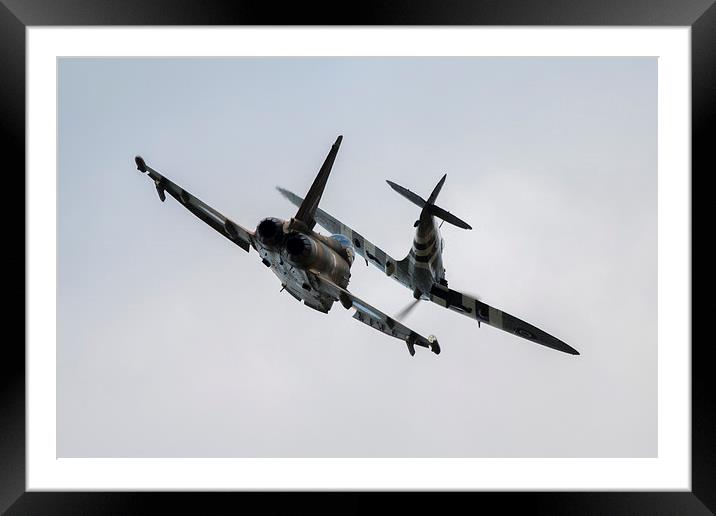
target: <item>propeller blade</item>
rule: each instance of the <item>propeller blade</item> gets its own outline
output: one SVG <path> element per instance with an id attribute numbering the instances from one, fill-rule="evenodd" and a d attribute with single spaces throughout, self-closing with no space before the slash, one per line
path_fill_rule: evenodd
<path id="1" fill-rule="evenodd" d="M 420 299 L 415 299 L 412 301 L 399 312 L 395 315 L 395 318 L 399 320 L 403 320 L 419 303 Z"/>

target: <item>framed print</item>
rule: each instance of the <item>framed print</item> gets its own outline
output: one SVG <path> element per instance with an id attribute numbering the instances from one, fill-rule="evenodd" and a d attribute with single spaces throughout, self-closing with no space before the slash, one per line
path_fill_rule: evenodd
<path id="1" fill-rule="evenodd" d="M 217 499 L 239 504 L 255 491 L 282 492 L 290 507 L 300 506 L 304 492 L 349 491 L 356 502 L 376 491 L 453 493 L 549 513 L 707 513 L 714 510 L 709 344 L 691 337 L 691 169 L 703 166 L 713 117 L 715 8 L 709 3 L 612 6 L 578 2 L 565 9 L 548 2 L 530 10 L 516 2 L 456 8 L 434 4 L 367 4 L 350 20 L 318 10 L 272 10 L 249 3 L 207 6 L 156 2 L 134 11 L 131 4 L 95 3 L 88 10 L 69 3 L 8 2 L 2 7 L 6 170 L 25 170 L 25 339 L 11 342 L 4 387 L 2 508 L 10 514 L 69 512 L 126 512 L 151 501 L 214 512 Z"/>

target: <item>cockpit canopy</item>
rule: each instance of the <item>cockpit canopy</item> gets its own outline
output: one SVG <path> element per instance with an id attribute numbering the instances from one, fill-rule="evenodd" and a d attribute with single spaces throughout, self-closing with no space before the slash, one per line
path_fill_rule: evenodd
<path id="1" fill-rule="evenodd" d="M 339 243 L 342 253 L 351 266 L 353 262 L 355 257 L 355 252 L 352 244 L 349 238 L 344 235 L 340 234 L 335 234 L 329 237 Z"/>

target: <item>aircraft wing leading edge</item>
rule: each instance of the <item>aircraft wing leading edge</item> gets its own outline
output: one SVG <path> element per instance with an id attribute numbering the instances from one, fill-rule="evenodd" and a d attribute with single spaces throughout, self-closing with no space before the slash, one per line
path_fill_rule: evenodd
<path id="1" fill-rule="evenodd" d="M 147 165 L 142 157 L 136 155 L 135 162 L 139 171 L 147 174 L 154 181 L 157 192 L 161 201 L 165 202 L 167 192 L 196 216 L 232 242 L 248 252 L 253 243 L 253 234 L 228 218 L 167 178 Z"/>
<path id="2" fill-rule="evenodd" d="M 440 347 L 438 341 L 433 336 L 426 338 L 418 334 L 398 321 L 382 312 L 320 274 L 314 273 L 319 282 L 338 300 L 342 303 L 345 308 L 353 308 L 357 311 L 352 316 L 357 320 L 382 332 L 387 335 L 400 339 L 406 342 L 410 355 L 414 355 L 416 345 L 429 349 L 436 354 L 440 354 Z"/>
<path id="3" fill-rule="evenodd" d="M 320 225 L 333 234 L 341 234 L 349 238 L 353 244 L 355 251 L 367 261 L 403 285 L 412 290 L 410 277 L 406 261 L 397 261 L 380 248 L 366 239 L 360 234 L 321 209 L 317 208 L 314 215 L 315 219 Z M 281 187 L 277 187 L 278 191 L 291 202 L 299 207 L 304 201 L 301 197 Z"/>
<path id="4" fill-rule="evenodd" d="M 430 300 L 435 303 L 494 327 L 544 346 L 573 355 L 579 355 L 579 352 L 562 341 L 538 328 L 507 313 L 501 311 L 467 295 L 437 284 L 431 289 Z"/>

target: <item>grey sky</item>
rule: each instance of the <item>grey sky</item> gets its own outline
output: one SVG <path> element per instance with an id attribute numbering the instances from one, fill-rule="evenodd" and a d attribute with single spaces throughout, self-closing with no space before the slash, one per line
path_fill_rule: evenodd
<path id="1" fill-rule="evenodd" d="M 650 58 L 242 58 L 238 59 L 59 59 L 57 436 L 58 456 L 115 457 L 365 456 L 622 457 L 657 455 L 657 147 L 657 60 Z M 411 359 L 404 344 L 354 321 L 338 303 L 327 316 L 303 306 L 286 293 L 254 252 L 244 253 L 170 199 L 162 205 L 148 179 L 135 170 L 133 157 L 140 153 L 150 165 L 250 230 L 265 216 L 290 217 L 296 210 L 273 189 L 278 184 L 304 195 L 338 133 L 345 137 L 320 206 L 400 259 L 409 251 L 417 209 L 384 184 L 387 178 L 426 196 L 443 173 L 449 174 L 437 203 L 473 225 L 473 232 L 443 225 L 446 273 L 451 287 L 470 293 L 557 336 L 583 353 L 578 358 L 550 350 L 424 302 L 405 321 L 418 332 L 438 336 L 443 352 L 438 356 L 421 349 Z M 410 302 L 412 293 L 357 259 L 348 289 L 390 314 Z"/>

